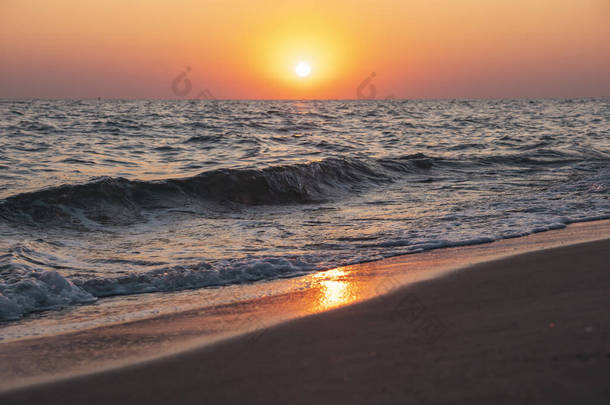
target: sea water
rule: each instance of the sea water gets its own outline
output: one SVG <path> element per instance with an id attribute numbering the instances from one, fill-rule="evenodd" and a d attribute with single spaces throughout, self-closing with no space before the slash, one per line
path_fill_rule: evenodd
<path id="1" fill-rule="evenodd" d="M 574 100 L 476 100 L 239 101 L 0 100 L 0 320 L 10 322 L 94 303 L 112 296 L 114 306 L 131 305 L 130 296 L 147 293 L 170 294 L 177 291 L 215 287 L 238 289 L 252 283 L 301 275 L 338 266 L 442 247 L 487 242 L 566 226 L 570 222 L 610 218 L 610 99 Z"/>

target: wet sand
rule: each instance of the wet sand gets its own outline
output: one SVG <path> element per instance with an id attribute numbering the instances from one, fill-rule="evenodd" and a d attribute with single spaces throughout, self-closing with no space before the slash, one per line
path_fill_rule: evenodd
<path id="1" fill-rule="evenodd" d="M 375 299 L 300 318 L 219 342 L 141 363 L 1 393 L 0 403 L 79 403 L 106 404 L 110 402 L 131 403 L 374 403 L 610 403 L 610 239 L 530 252 L 474 265 L 436 278 L 417 282 Z M 197 322 L 197 317 L 187 318 L 182 323 Z"/>

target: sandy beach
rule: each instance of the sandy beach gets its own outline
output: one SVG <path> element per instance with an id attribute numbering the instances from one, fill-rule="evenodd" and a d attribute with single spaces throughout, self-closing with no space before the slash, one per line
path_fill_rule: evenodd
<path id="1" fill-rule="evenodd" d="M 610 240 L 606 239 L 532 251 L 476 264 L 430 279 L 413 283 L 377 298 L 314 314 L 239 336 L 152 360 L 0 393 L 1 403 L 79 403 L 106 404 L 112 401 L 127 403 L 516 403 L 609 403 L 608 373 L 610 362 L 610 317 L 607 310 L 610 304 Z M 531 236 L 540 240 L 552 240 L 554 235 L 565 235 L 566 230 Z M 606 233 L 605 222 L 589 224 Z"/>

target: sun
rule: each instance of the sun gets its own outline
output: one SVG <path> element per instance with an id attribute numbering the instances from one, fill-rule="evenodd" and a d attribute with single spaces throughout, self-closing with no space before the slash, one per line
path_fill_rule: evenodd
<path id="1" fill-rule="evenodd" d="M 296 64 L 294 69 L 296 74 L 300 77 L 306 77 L 310 75 L 311 71 L 311 66 L 306 62 L 302 61 Z"/>

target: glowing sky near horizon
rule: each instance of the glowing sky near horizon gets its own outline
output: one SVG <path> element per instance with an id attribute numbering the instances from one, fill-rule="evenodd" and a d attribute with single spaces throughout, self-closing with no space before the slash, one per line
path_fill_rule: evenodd
<path id="1" fill-rule="evenodd" d="M 0 97 L 17 98 L 197 98 L 206 90 L 216 98 L 261 99 L 358 98 L 357 87 L 373 73 L 376 98 L 473 98 L 610 96 L 610 0 L 353 0 L 325 1 L 175 0 L 100 0 L 0 0 Z M 312 69 L 307 76 L 295 75 L 295 65 L 303 61 Z M 171 84 L 181 74 L 177 90 Z"/>

